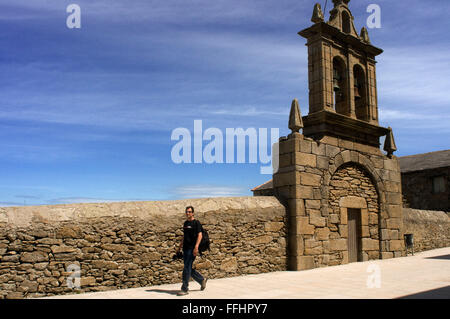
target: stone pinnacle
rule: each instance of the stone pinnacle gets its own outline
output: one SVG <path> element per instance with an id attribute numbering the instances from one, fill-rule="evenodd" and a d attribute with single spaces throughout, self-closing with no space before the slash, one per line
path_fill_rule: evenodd
<path id="1" fill-rule="evenodd" d="M 388 127 L 389 132 L 388 133 L 386 136 L 386 137 L 383 149 L 387 152 L 388 157 L 392 156 L 393 152 L 394 152 L 397 150 L 393 134 L 392 128 L 390 127 Z"/>
<path id="2" fill-rule="evenodd" d="M 361 40 L 367 43 L 370 43 L 369 35 L 368 34 L 368 30 L 364 27 L 362 27 L 360 34 L 360 36 Z"/>
<path id="3" fill-rule="evenodd" d="M 324 16 L 321 7 L 319 3 L 316 3 L 314 7 L 313 14 L 311 20 L 314 23 L 316 23 L 324 21 Z"/>
<path id="4" fill-rule="evenodd" d="M 300 129 L 303 128 L 303 124 L 302 119 L 300 112 L 298 100 L 295 98 L 292 102 L 291 107 L 289 118 L 289 126 L 288 124 L 289 130 L 290 128 L 292 132 L 299 132 Z"/>

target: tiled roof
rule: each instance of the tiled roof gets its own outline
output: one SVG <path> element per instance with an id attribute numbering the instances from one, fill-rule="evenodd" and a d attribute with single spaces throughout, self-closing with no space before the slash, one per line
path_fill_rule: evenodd
<path id="1" fill-rule="evenodd" d="M 257 190 L 272 189 L 273 187 L 273 181 L 272 179 L 268 181 L 258 186 L 257 186 L 250 191 L 253 191 Z"/>
<path id="2" fill-rule="evenodd" d="M 410 172 L 443 167 L 450 167 L 450 150 L 442 150 L 444 151 L 439 151 L 421 154 L 400 157 L 398 158 L 400 167 L 402 173 Z"/>

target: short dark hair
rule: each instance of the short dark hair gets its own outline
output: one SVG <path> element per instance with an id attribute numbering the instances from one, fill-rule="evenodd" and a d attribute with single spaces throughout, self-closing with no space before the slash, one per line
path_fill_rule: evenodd
<path id="1" fill-rule="evenodd" d="M 192 206 L 187 206 L 185 210 L 186 212 L 189 208 L 192 209 L 192 213 L 194 213 L 194 207 Z"/>

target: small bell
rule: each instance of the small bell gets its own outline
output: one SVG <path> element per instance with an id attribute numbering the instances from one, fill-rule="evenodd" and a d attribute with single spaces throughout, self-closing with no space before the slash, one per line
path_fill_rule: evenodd
<path id="1" fill-rule="evenodd" d="M 340 79 L 337 69 L 333 69 L 333 91 L 336 92 L 340 91 L 339 81 Z"/>
<path id="2" fill-rule="evenodd" d="M 338 83 L 338 80 L 336 79 L 334 79 L 333 84 L 333 91 L 336 92 L 340 91 L 340 87 Z"/>
<path id="3" fill-rule="evenodd" d="M 357 100 L 361 99 L 361 97 L 359 93 L 359 90 L 356 86 L 354 89 L 354 95 L 355 99 L 359 99 Z"/>
<path id="4" fill-rule="evenodd" d="M 361 99 L 361 96 L 359 90 L 360 90 L 360 86 L 357 79 L 355 77 L 354 90 L 354 95 L 355 99 Z"/>

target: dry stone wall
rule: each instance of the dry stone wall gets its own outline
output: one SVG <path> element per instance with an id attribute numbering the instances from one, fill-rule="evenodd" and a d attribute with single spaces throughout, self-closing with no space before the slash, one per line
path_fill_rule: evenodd
<path id="1" fill-rule="evenodd" d="M 419 210 L 407 208 L 403 208 L 404 230 L 404 234 L 413 234 L 414 242 L 414 250 L 415 252 L 439 248 L 446 247 L 450 247 L 450 216 L 444 212 L 436 211 Z"/>
<path id="2" fill-rule="evenodd" d="M 236 197 L 169 201 L 86 204 L 0 208 L 0 298 L 21 298 L 92 291 L 109 290 L 181 282 L 182 261 L 173 261 L 172 257 L 181 239 L 185 207 L 192 204 L 195 208 L 195 215 L 209 232 L 211 240 L 211 251 L 196 260 L 195 267 L 208 278 L 215 278 L 286 270 L 286 222 L 285 209 L 275 197 Z M 80 288 L 69 288 L 67 281 L 70 277 L 75 279 L 77 267 L 80 271 Z"/>

